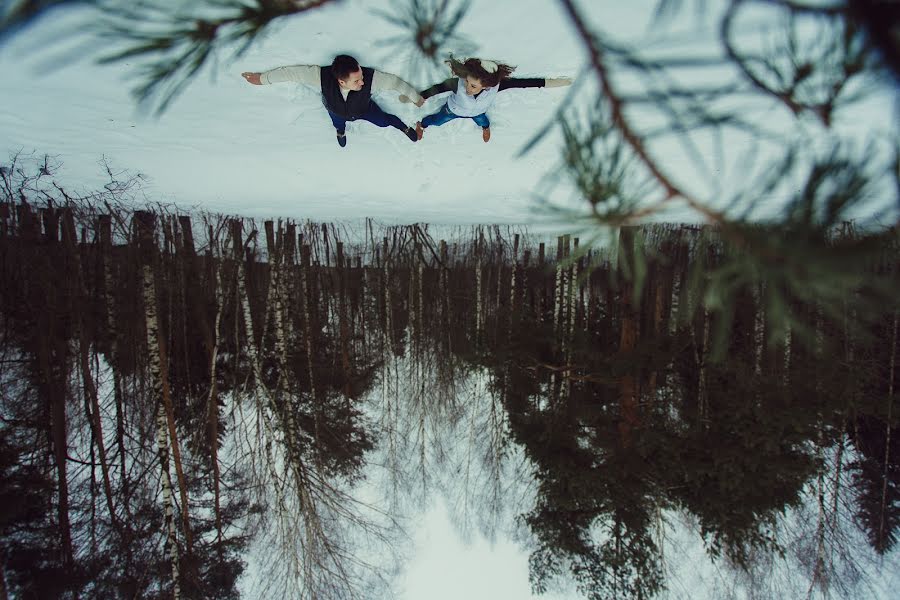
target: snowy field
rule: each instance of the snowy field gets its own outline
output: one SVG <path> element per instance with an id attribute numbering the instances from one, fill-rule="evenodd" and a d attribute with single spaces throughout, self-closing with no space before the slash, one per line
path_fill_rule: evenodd
<path id="1" fill-rule="evenodd" d="M 583 108 L 594 96 L 595 80 L 582 72 L 586 58 L 577 36 L 556 1 L 474 1 L 459 30 L 464 39 L 450 48 L 460 55 L 471 54 L 506 61 L 518 67 L 515 76 L 578 77 L 574 87 L 509 90 L 500 94 L 490 112 L 493 138 L 486 145 L 472 120 L 461 119 L 431 130 L 423 141 L 414 145 L 394 129 L 380 129 L 362 121 L 349 124 L 347 148 L 340 148 L 316 90 L 290 83 L 258 87 L 247 84 L 239 74 L 293 64 L 329 64 L 337 53 L 350 53 L 366 65 L 399 75 L 421 90 L 448 77 L 448 69 L 426 65 L 395 39 L 404 32 L 373 12 L 375 8 L 397 12 L 390 1 L 350 0 L 277 22 L 238 60 L 223 52 L 208 63 L 182 95 L 158 118 L 136 106 L 129 92 L 138 82 L 132 62 L 99 67 L 91 61 L 114 48 L 89 36 L 89 11 L 57 11 L 0 49 L 1 139 L 4 151 L 58 156 L 64 166 L 58 178 L 68 185 L 90 190 L 105 182 L 102 157 L 116 169 L 142 173 L 149 179 L 145 190 L 150 200 L 246 216 L 342 220 L 369 217 L 390 222 L 426 222 L 438 224 L 547 222 L 547 213 L 540 197 L 565 206 L 579 205 L 567 184 L 546 192 L 547 175 L 558 172 L 560 137 L 555 130 L 523 157 L 518 152 L 561 106 Z M 692 8 L 666 29 L 649 28 L 655 1 L 582 3 L 581 9 L 596 28 L 658 56 L 714 48 L 716 11 L 701 19 Z M 670 139 L 654 146 L 655 155 L 677 183 L 711 201 L 754 175 L 746 153 L 764 150 L 735 135 L 718 141 L 710 137 L 693 139 L 706 167 L 699 169 L 680 140 Z M 835 131 L 867 136 L 896 132 L 889 97 L 875 95 L 870 103 L 836 115 Z M 395 94 L 379 94 L 376 101 L 410 125 L 444 105 L 446 95 L 430 98 L 422 108 L 400 103 Z M 776 129 L 792 123 L 783 106 L 762 102 L 745 106 L 745 117 Z M 716 69 L 685 73 L 686 81 L 706 85 L 724 82 L 728 74 Z M 830 140 L 815 122 L 797 123 L 812 145 Z M 666 220 L 697 220 L 696 215 L 676 207 Z M 631 81 L 621 80 L 622 91 L 634 90 Z M 653 115 L 634 115 L 653 125 Z M 191 3 L 173 0 L 173 6 Z"/>
<path id="2" fill-rule="evenodd" d="M 568 88 L 507 91 L 499 96 L 491 112 L 493 139 L 486 145 L 471 120 L 460 120 L 432 130 L 422 143 L 413 144 L 394 129 L 381 129 L 361 121 L 348 125 L 348 147 L 342 150 L 335 142 L 334 129 L 314 89 L 290 83 L 259 87 L 248 85 L 239 73 L 295 64 L 329 64 L 337 53 L 350 53 L 362 63 L 399 75 L 421 90 L 450 76 L 447 70 L 424 70 L 413 56 L 387 41 L 401 31 L 370 12 L 373 3 L 354 1 L 331 6 L 275 24 L 270 34 L 237 61 L 223 59 L 209 66 L 159 119 L 136 108 L 128 90 L 135 84 L 132 65 L 94 66 L 91 61 L 101 50 L 67 34 L 84 27 L 85 13 L 55 14 L 2 50 L 0 92 L 5 107 L 0 118 L 0 136 L 6 151 L 22 150 L 59 156 L 65 165 L 60 178 L 89 188 L 105 181 L 99 162 L 104 155 L 116 168 L 147 174 L 151 199 L 256 217 L 275 216 L 325 220 L 370 217 L 391 221 L 444 223 L 519 222 L 530 220 L 534 205 L 531 193 L 557 159 L 556 145 L 552 139 L 521 159 L 513 158 L 536 129 L 554 114 Z M 519 65 L 516 76 L 575 76 L 584 58 L 557 7 L 551 2 L 532 2 L 525 11 L 521 3 L 477 2 L 462 31 L 478 51 Z M 399 102 L 396 94 L 379 94 L 377 103 L 410 124 L 441 107 L 446 97 L 431 98 L 421 109 Z"/>

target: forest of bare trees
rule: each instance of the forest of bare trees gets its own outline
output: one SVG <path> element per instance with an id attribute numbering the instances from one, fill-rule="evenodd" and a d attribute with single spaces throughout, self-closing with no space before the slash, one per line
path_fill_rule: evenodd
<path id="1" fill-rule="evenodd" d="M 739 293 L 733 314 L 711 313 L 701 301 L 704 278 L 716 277 L 723 246 L 714 228 L 673 225 L 623 229 L 617 245 L 600 252 L 567 235 L 551 242 L 510 228 L 478 227 L 435 236 L 425 226 L 341 225 L 247 220 L 82 201 L 34 204 L 18 200 L 0 204 L 2 352 L 2 544 L 3 598 L 236 598 L 248 560 L 265 567 L 254 577 L 262 597 L 335 598 L 386 597 L 391 586 L 389 558 L 402 539 L 402 507 L 441 492 L 451 498 L 459 527 L 494 534 L 505 517 L 516 517 L 532 537 L 531 579 L 538 592 L 559 578 L 571 580 L 589 598 L 653 597 L 666 586 L 661 515 L 670 510 L 691 514 L 708 551 L 750 577 L 773 556 L 794 552 L 805 557 L 809 593 L 853 587 L 861 577 L 851 531 L 863 531 L 873 552 L 885 555 L 896 543 L 900 502 L 895 398 L 897 315 L 879 289 L 896 285 L 897 240 L 884 236 L 879 259 L 864 266 L 871 276 L 833 312 L 797 296 L 789 306 L 773 306 L 767 283 Z M 377 463 L 387 503 L 378 505 L 354 493 Z M 811 508 L 808 531 L 787 531 L 783 514 Z M 833 234 L 838 247 L 855 234 L 850 225 Z M 509 481 L 528 477 L 533 481 L 529 494 Z M 790 311 L 790 320 L 764 318 L 770 310 Z M 787 332 L 769 329 L 778 322 L 791 323 Z"/>

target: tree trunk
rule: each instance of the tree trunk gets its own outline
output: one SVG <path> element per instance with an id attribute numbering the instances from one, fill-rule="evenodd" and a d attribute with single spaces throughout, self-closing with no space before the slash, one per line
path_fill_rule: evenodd
<path id="1" fill-rule="evenodd" d="M 71 526 L 69 516 L 69 492 L 67 472 L 68 448 L 66 398 L 68 388 L 65 375 L 68 371 L 67 343 L 65 339 L 60 339 L 57 321 L 59 317 L 53 309 L 42 307 L 41 325 L 37 333 L 37 358 L 42 394 L 46 398 L 49 414 L 48 431 L 52 446 L 57 476 L 58 494 L 57 515 L 63 563 L 67 569 L 72 567 L 74 554 L 72 545 Z M 48 304 L 52 306 L 55 299 L 49 299 Z"/>
<path id="2" fill-rule="evenodd" d="M 483 330 L 483 297 L 482 286 L 483 288 L 482 277 L 483 266 L 482 264 L 484 248 L 484 240 L 482 236 L 476 239 L 476 265 L 475 269 L 476 287 L 476 335 L 475 337 L 476 345 L 480 343 L 482 328 Z"/>
<path id="3" fill-rule="evenodd" d="M 173 492 L 169 466 L 169 449 L 167 437 L 167 420 L 164 397 L 167 393 L 167 384 L 163 367 L 161 347 L 159 341 L 159 324 L 157 319 L 155 286 L 152 269 L 148 264 L 143 266 L 144 303 L 148 350 L 151 374 L 154 390 L 154 399 L 156 407 L 158 457 L 160 464 L 169 560 L 172 566 L 173 597 L 177 600 L 180 596 L 179 554 L 176 537 Z"/>
<path id="4" fill-rule="evenodd" d="M 885 539 L 885 517 L 888 506 L 887 497 L 887 492 L 890 463 L 890 456 L 892 421 L 892 415 L 894 391 L 894 382 L 896 359 L 898 324 L 898 318 L 897 311 L 894 311 L 892 323 L 891 353 L 889 369 L 888 402 L 886 425 L 885 454 L 881 506 L 879 525 L 879 539 Z"/>
<path id="5" fill-rule="evenodd" d="M 708 419 L 707 390 L 707 377 L 706 375 L 709 350 L 710 318 L 708 309 L 704 307 L 703 314 L 703 334 L 701 344 L 697 351 L 697 359 L 699 367 L 698 386 L 698 400 L 699 418 L 702 423 L 706 423 Z"/>
<path id="6" fill-rule="evenodd" d="M 634 375 L 630 372 L 623 376 L 619 383 L 620 419 L 618 426 L 622 447 L 626 448 L 630 446 L 631 432 L 639 423 L 637 399 L 637 387 Z M 619 351 L 619 355 L 626 355 L 635 349 L 638 333 L 638 324 L 631 297 L 631 287 L 626 283 L 621 297 L 622 319 Z"/>
<path id="7" fill-rule="evenodd" d="M 215 290 L 216 310 L 214 326 L 210 334 L 210 384 L 207 402 L 208 436 L 210 440 L 211 462 L 213 473 L 214 506 L 217 537 L 221 560 L 222 526 L 221 505 L 221 477 L 218 456 L 219 414 L 217 380 L 217 361 L 219 345 L 219 333 L 225 302 L 225 276 L 226 261 L 224 255 L 219 258 L 218 278 L 212 281 Z M 210 260 L 216 260 L 212 255 Z"/>
<path id="8" fill-rule="evenodd" d="M 668 316 L 668 334 L 670 339 L 670 343 L 674 344 L 676 335 L 678 331 L 678 317 L 680 303 L 681 287 L 681 266 L 677 256 L 672 262 L 672 273 L 670 305 Z M 675 370 L 675 354 L 673 352 L 667 365 L 664 377 L 664 387 L 668 387 L 670 378 Z"/>
<path id="9" fill-rule="evenodd" d="M 153 382 L 155 399 L 162 404 L 161 411 L 168 425 L 172 453 L 179 485 L 179 492 L 182 503 L 182 518 L 185 537 L 189 552 L 192 547 L 192 538 L 189 519 L 189 506 L 186 485 L 177 437 L 173 406 L 171 400 L 168 380 L 167 357 L 164 341 L 160 335 L 156 308 L 157 298 L 153 271 L 150 265 L 145 264 L 143 270 L 144 299 L 147 335 L 147 343 L 151 374 Z"/>
<path id="10" fill-rule="evenodd" d="M 118 330 L 116 318 L 114 289 L 116 289 L 111 262 L 113 258 L 112 247 L 111 220 L 108 215 L 103 215 L 99 219 L 101 256 L 103 257 L 103 269 L 104 297 L 109 345 L 109 362 L 111 366 L 113 381 L 113 392 L 116 411 L 116 447 L 119 458 L 119 477 L 121 481 L 121 505 L 126 517 L 127 522 L 131 522 L 131 515 L 129 502 L 130 494 L 130 488 L 127 476 L 127 466 L 125 444 L 125 418 L 122 391 L 122 384 L 118 360 Z"/>
<path id="11" fill-rule="evenodd" d="M 350 341 L 350 319 L 347 306 L 347 274 L 346 261 L 343 251 L 343 243 L 338 242 L 337 247 L 338 293 L 339 297 L 338 313 L 339 321 L 339 333 L 341 357 L 341 364 L 343 380 L 342 390 L 346 403 L 345 407 L 349 416 L 351 388 L 350 383 L 351 378 Z"/>
<path id="12" fill-rule="evenodd" d="M 120 530 L 121 526 L 114 507 L 107 456 L 104 442 L 98 395 L 93 379 L 90 367 L 88 333 L 82 312 L 78 310 L 79 354 L 82 379 L 86 403 L 86 416 L 91 428 L 92 441 L 97 450 L 100 462 L 102 482 L 107 506 L 113 526 Z M 91 301 L 86 290 L 76 244 L 74 220 L 71 211 L 67 209 L 64 220 L 64 240 L 67 252 L 75 258 L 72 271 L 76 293 L 80 298 L 79 304 L 86 305 Z"/>
<path id="13" fill-rule="evenodd" d="M 51 419 L 50 424 L 58 483 L 58 495 L 57 514 L 61 544 L 63 564 L 68 568 L 72 567 L 74 554 L 72 546 L 71 527 L 69 517 L 69 496 L 67 472 L 67 437 L 65 387 L 61 387 L 62 381 L 56 380 L 48 386 L 56 389 L 50 393 L 50 409 Z M 46 371 L 51 371 L 49 358 L 46 354 L 42 357 Z"/>
<path id="14" fill-rule="evenodd" d="M 393 354 L 394 345 L 393 334 L 393 323 L 392 314 L 393 310 L 391 288 L 392 276 L 388 251 L 388 241 L 386 237 L 383 240 L 383 251 L 382 255 L 385 321 L 385 328 L 387 344 L 386 344 L 389 356 Z"/>
<path id="15" fill-rule="evenodd" d="M 791 353 L 792 351 L 792 334 L 790 326 L 790 322 L 786 324 L 784 339 L 784 346 L 783 369 L 784 371 L 782 381 L 783 385 L 787 390 L 790 386 Z"/>
<path id="16" fill-rule="evenodd" d="M 313 360 L 313 335 L 312 312 L 310 304 L 310 280 L 311 274 L 309 247 L 304 245 L 301 257 L 301 309 L 303 313 L 303 322 L 310 395 L 314 413 L 314 432 L 317 449 L 316 455 L 318 456 L 321 449 L 320 441 L 321 439 L 320 408 L 317 401 Z"/>
<path id="17" fill-rule="evenodd" d="M 754 287 L 753 294 L 755 309 L 756 307 L 754 322 L 754 372 L 757 377 L 762 376 L 762 367 L 763 349 L 765 341 L 765 314 L 764 305 L 762 301 L 765 295 L 764 283 L 758 287 Z"/>
<path id="18" fill-rule="evenodd" d="M 664 315 L 664 290 L 663 281 L 658 267 L 653 270 L 654 293 L 653 332 L 654 339 L 661 341 Z M 656 405 L 658 382 L 658 374 L 655 368 L 650 374 L 648 378 L 648 389 L 647 394 L 650 402 Z"/>
<path id="19" fill-rule="evenodd" d="M 169 468 L 169 452 L 167 440 L 167 420 L 162 406 L 157 404 L 157 430 L 158 456 L 160 463 L 163 498 L 168 551 L 168 555 L 171 566 L 173 593 L 174 600 L 180 600 L 180 582 L 179 551 L 177 541 L 175 523 L 175 511 L 172 484 Z"/>
<path id="20" fill-rule="evenodd" d="M 563 360 L 565 367 L 562 374 L 562 388 L 561 395 L 566 403 L 567 409 L 571 411 L 571 379 L 572 373 L 570 367 L 573 361 L 572 352 L 572 346 L 574 339 L 574 328 L 576 317 L 576 308 L 575 303 L 577 291 L 578 261 L 571 259 L 570 244 L 570 239 L 567 234 L 564 238 L 564 254 L 565 260 L 571 260 L 571 264 L 563 276 L 568 280 L 564 304 L 564 314 L 562 326 L 563 346 Z M 575 239 L 575 249 L 577 250 L 579 240 Z"/>
<path id="21" fill-rule="evenodd" d="M 84 392 L 90 408 L 86 415 L 91 427 L 92 439 L 99 456 L 104 493 L 108 509 L 113 526 L 119 529 L 121 525 L 116 513 L 113 502 L 113 495 L 110 480 L 108 462 L 104 443 L 100 410 L 97 392 L 90 370 L 87 341 L 83 326 L 81 329 L 79 342 L 80 360 Z"/>
<path id="22" fill-rule="evenodd" d="M 562 310 L 562 300 L 565 296 L 565 280 L 564 271 L 562 263 L 563 259 L 563 236 L 559 236 L 557 242 L 556 280 L 554 298 L 554 332 L 558 334 L 559 326 Z"/>
<path id="23" fill-rule="evenodd" d="M 839 525 L 838 518 L 840 503 L 840 494 L 842 485 L 843 463 L 843 459 L 845 443 L 846 417 L 841 422 L 840 436 L 838 442 L 837 453 L 835 459 L 835 473 L 833 483 L 833 492 L 831 522 L 832 531 L 836 531 Z M 836 543 L 831 542 L 831 561 L 833 565 L 833 556 Z"/>
<path id="24" fill-rule="evenodd" d="M 818 511 L 816 534 L 816 553 L 813 572 L 808 593 L 809 598 L 817 584 L 824 591 L 827 581 L 825 570 L 825 524 L 826 520 L 825 509 L 824 468 L 824 457 L 823 424 L 820 419 L 818 434 L 817 455 L 821 466 L 818 473 L 816 490 Z"/>

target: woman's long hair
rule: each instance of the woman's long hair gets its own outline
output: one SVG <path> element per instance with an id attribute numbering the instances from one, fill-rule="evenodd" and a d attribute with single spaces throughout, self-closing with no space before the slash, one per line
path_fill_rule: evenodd
<path id="1" fill-rule="evenodd" d="M 469 58 L 464 61 L 459 61 L 451 56 L 446 62 L 450 67 L 454 75 L 464 79 L 469 76 L 476 78 L 486 87 L 493 87 L 499 84 L 501 80 L 509 77 L 516 68 L 502 63 L 497 63 L 497 70 L 493 72 L 486 70 L 482 64 L 481 59 L 475 58 Z"/>

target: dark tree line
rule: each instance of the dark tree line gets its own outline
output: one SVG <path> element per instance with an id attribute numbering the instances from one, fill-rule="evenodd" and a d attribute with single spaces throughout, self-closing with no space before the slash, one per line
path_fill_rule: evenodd
<path id="1" fill-rule="evenodd" d="M 573 578 L 587 597 L 653 597 L 665 584 L 660 533 L 662 512 L 676 508 L 694 516 L 710 553 L 748 567 L 760 554 L 784 551 L 777 532 L 782 514 L 817 489 L 823 513 L 811 579 L 824 579 L 839 493 L 852 495 L 857 519 L 877 553 L 889 552 L 897 537 L 898 486 L 895 396 L 897 312 L 881 295 L 896 285 L 897 241 L 886 235 L 867 269 L 871 282 L 846 295 L 838 313 L 802 296 L 791 299 L 788 331 L 772 331 L 770 281 L 737 295 L 733 314 L 706 310 L 702 299 L 727 247 L 718 231 L 704 227 L 658 226 L 623 230 L 616 252 L 598 252 L 565 235 L 553 246 L 518 232 L 483 226 L 437 242 L 425 226 L 368 227 L 362 232 L 329 225 L 250 221 L 119 209 L 75 200 L 61 205 L 1 204 L 3 420 L 0 443 L 5 511 L 2 534 L 4 586 L 19 597 L 235 597 L 251 539 L 267 536 L 276 555 L 267 592 L 308 597 L 351 597 L 385 575 L 353 548 L 359 530 L 391 544 L 396 525 L 377 521 L 351 493 L 376 447 L 387 450 L 391 471 L 428 494 L 452 448 L 432 448 L 437 429 L 458 427 L 465 417 L 465 380 L 487 372 L 485 428 L 470 437 L 489 477 L 496 480 L 481 501 L 501 505 L 503 462 L 515 446 L 527 455 L 536 477 L 537 502 L 521 518 L 535 537 L 530 576 L 537 591 L 557 577 Z M 854 232 L 847 228 L 832 239 L 839 249 Z"/>

